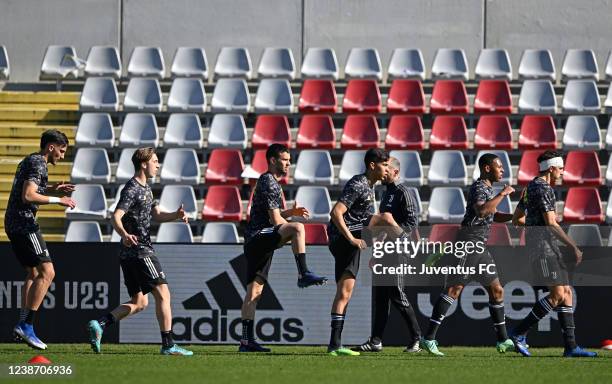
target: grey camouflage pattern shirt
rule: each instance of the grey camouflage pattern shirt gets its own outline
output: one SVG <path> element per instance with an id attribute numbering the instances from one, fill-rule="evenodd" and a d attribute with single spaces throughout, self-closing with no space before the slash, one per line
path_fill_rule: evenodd
<path id="1" fill-rule="evenodd" d="M 250 211 L 250 220 L 245 231 L 245 241 L 247 241 L 257 234 L 261 230 L 272 226 L 269 215 L 269 210 L 274 209 L 281 209 L 282 205 L 282 189 L 279 183 L 269 171 L 260 176 L 256 184 Z"/>
<path id="2" fill-rule="evenodd" d="M 490 232 L 490 228 L 494 220 L 494 214 L 489 214 L 483 217 L 479 217 L 478 214 L 474 208 L 474 205 L 478 203 L 486 203 L 495 197 L 492 186 L 488 186 L 482 179 L 477 179 L 471 186 L 468 192 L 466 207 L 466 211 L 463 219 L 461 223 L 462 229 L 462 234 L 466 237 L 477 240 L 486 241 L 488 238 Z"/>
<path id="3" fill-rule="evenodd" d="M 351 232 L 360 232 L 364 226 L 367 226 L 370 219 L 375 214 L 375 198 L 374 187 L 369 185 L 368 179 L 364 173 L 352 177 L 345 185 L 338 201 L 343 203 L 348 209 L 343 216 L 346 225 Z M 343 236 L 333 222 L 330 222 L 327 228 L 328 235 L 330 240 Z"/>
<path id="4" fill-rule="evenodd" d="M 157 203 L 153 198 L 152 190 L 148 184 L 142 186 L 135 178 L 131 178 L 125 185 L 121 192 L 119 201 L 116 208 L 125 211 L 125 213 L 121 220 L 124 228 L 128 233 L 137 236 L 138 240 L 138 245 L 130 247 L 125 247 L 121 241 L 120 245 L 120 258 L 141 257 L 145 257 L 150 256 L 153 252 L 153 248 L 150 236 L 150 227 L 152 216 L 152 209 L 156 207 Z"/>

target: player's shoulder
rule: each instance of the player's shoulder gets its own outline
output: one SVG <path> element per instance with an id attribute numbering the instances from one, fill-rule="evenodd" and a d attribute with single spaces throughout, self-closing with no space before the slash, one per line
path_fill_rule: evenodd
<path id="1" fill-rule="evenodd" d="M 269 189 L 276 188 L 280 188 L 280 186 L 278 182 L 270 172 L 266 172 L 261 175 L 260 176 L 257 183 L 260 188 Z"/>
<path id="2" fill-rule="evenodd" d="M 39 153 L 33 153 L 28 155 L 23 159 L 21 163 L 22 167 L 26 166 L 27 167 L 42 169 L 46 169 L 46 163 L 44 157 Z"/>
<path id="3" fill-rule="evenodd" d="M 137 192 L 144 188 L 143 187 L 143 186 L 138 183 L 134 178 L 131 178 L 125 183 L 121 193 L 124 194 L 132 194 Z"/>
<path id="4" fill-rule="evenodd" d="M 365 174 L 357 174 L 350 178 L 346 185 L 349 186 L 349 185 L 354 188 L 357 187 L 369 187 L 369 182 L 368 184 L 367 178 Z"/>

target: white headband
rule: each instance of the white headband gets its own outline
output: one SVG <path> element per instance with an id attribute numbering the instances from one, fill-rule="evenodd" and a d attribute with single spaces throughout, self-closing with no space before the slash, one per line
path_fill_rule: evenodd
<path id="1" fill-rule="evenodd" d="M 557 167 L 561 168 L 564 167 L 564 162 L 562 158 L 560 157 L 556 157 L 543 161 L 539 163 L 539 168 L 540 172 L 548 170 L 551 166 Z"/>

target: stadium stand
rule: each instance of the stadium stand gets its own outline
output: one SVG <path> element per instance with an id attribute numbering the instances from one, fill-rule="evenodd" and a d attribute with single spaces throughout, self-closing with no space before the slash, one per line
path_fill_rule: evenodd
<path id="1" fill-rule="evenodd" d="M 564 113 L 598 113 L 601 107 L 601 105 L 596 82 L 593 80 L 579 80 L 573 79 L 568 81 L 564 92 L 562 106 Z"/>
<path id="2" fill-rule="evenodd" d="M 203 113 L 206 109 L 207 100 L 206 95 L 202 81 L 200 79 L 192 78 L 176 78 L 173 82 L 168 96 L 167 105 L 167 112 L 190 112 Z"/>
<path id="3" fill-rule="evenodd" d="M 557 149 L 557 133 L 555 123 L 552 116 L 538 115 L 525 115 L 522 120 L 519 133 L 518 144 L 518 149 L 529 149 L 544 148 Z"/>
<path id="4" fill-rule="evenodd" d="M 230 77 L 242 77 L 250 80 L 253 76 L 253 72 L 250 53 L 247 48 L 235 47 L 222 47 L 217 56 L 214 72 L 215 74 L 215 78 Z"/>
<path id="5" fill-rule="evenodd" d="M 122 72 L 122 65 L 118 49 L 113 46 L 92 46 L 89 51 L 84 69 L 85 76 L 98 76 L 111 77 L 115 79 L 120 79 Z"/>
<path id="6" fill-rule="evenodd" d="M 159 131 L 156 120 L 155 115 L 148 113 L 129 113 L 125 115 L 119 138 L 119 147 L 138 147 L 142 146 L 157 147 L 159 142 Z"/>
<path id="7" fill-rule="evenodd" d="M 247 134 L 245 122 L 243 116 L 238 114 L 216 114 L 213 118 L 210 126 L 208 138 L 208 147 L 209 149 L 225 147 L 232 148 L 246 149 L 247 145 Z"/>
<path id="8" fill-rule="evenodd" d="M 73 183 L 109 183 L 111 178 L 111 169 L 108 154 L 104 148 L 79 148 L 76 153 L 70 177 Z"/>
<path id="9" fill-rule="evenodd" d="M 161 169 L 160 178 L 162 184 L 182 184 L 195 185 L 201 182 L 200 166 L 197 155 L 194 149 L 180 148 L 172 148 L 167 150 L 164 158 L 163 165 Z"/>
<path id="10" fill-rule="evenodd" d="M 488 79 L 480 81 L 476 94 L 474 102 L 474 113 L 512 113 L 512 97 L 509 85 L 506 80 L 491 80 Z"/>
<path id="11" fill-rule="evenodd" d="M 83 113 L 80 118 L 77 128 L 75 140 L 75 145 L 78 147 L 91 147 L 112 148 L 115 143 L 114 127 L 110 115 L 106 113 Z"/>
<path id="12" fill-rule="evenodd" d="M 341 163 L 339 173 L 339 181 L 340 185 L 344 185 L 348 180 L 355 175 L 365 172 L 364 156 L 367 150 L 348 150 L 344 152 Z"/>
<path id="13" fill-rule="evenodd" d="M 594 223 L 598 224 L 604 221 L 604 215 L 600 195 L 598 189 L 593 187 L 570 187 L 567 193 L 563 213 L 563 222 L 568 224 L 577 223 Z"/>
<path id="14" fill-rule="evenodd" d="M 580 79 L 589 78 L 598 81 L 599 79 L 599 71 L 596 57 L 593 51 L 588 49 L 568 49 L 565 54 L 562 66 L 561 72 L 563 80 L 574 79 Z"/>
<path id="15" fill-rule="evenodd" d="M 478 149 L 497 148 L 511 150 L 513 147 L 513 141 L 511 123 L 507 116 L 499 115 L 486 115 L 481 117 L 480 118 L 476 127 L 474 139 L 474 148 Z"/>
<path id="16" fill-rule="evenodd" d="M 265 149 L 272 143 L 279 143 L 291 148 L 291 135 L 288 118 L 286 116 L 278 115 L 261 115 L 257 117 L 254 129 L 251 142 L 253 149 Z"/>
<path id="17" fill-rule="evenodd" d="M 433 224 L 428 239 L 428 240 L 432 242 L 440 242 L 455 241 L 459 233 L 460 228 L 460 224 Z"/>
<path id="18" fill-rule="evenodd" d="M 334 184 L 334 170 L 331 157 L 329 152 L 325 150 L 302 150 L 299 155 L 295 168 L 294 175 L 294 182 L 297 184 L 315 184 L 330 185 Z"/>
<path id="19" fill-rule="evenodd" d="M 331 48 L 308 48 L 303 60 L 301 70 L 301 74 L 303 78 L 316 78 L 338 80 L 339 76 L 339 69 L 337 57 L 335 51 Z"/>
<path id="20" fill-rule="evenodd" d="M 437 116 L 434 121 L 431 131 L 429 149 L 467 149 L 469 145 L 467 127 L 464 119 L 460 116 Z"/>
<path id="21" fill-rule="evenodd" d="M 302 113 L 307 113 L 311 112 L 318 113 L 335 113 L 337 110 L 337 97 L 335 87 L 333 81 L 322 79 L 306 79 L 303 83 L 299 103 L 299 111 Z"/>
<path id="22" fill-rule="evenodd" d="M 380 57 L 377 50 L 373 48 L 352 48 L 348 54 L 344 70 L 345 78 L 350 79 L 374 79 L 379 81 L 382 80 L 382 69 Z"/>
<path id="23" fill-rule="evenodd" d="M 395 79 L 392 83 L 387 100 L 387 113 L 409 113 L 422 114 L 426 112 L 425 100 L 425 96 L 422 84 L 419 80 L 409 79 Z"/>
<path id="24" fill-rule="evenodd" d="M 109 77 L 94 78 L 88 78 L 85 82 L 81 95 L 79 106 L 81 111 L 115 112 L 119 110 L 119 96 L 116 84 L 114 79 Z"/>
<path id="25" fill-rule="evenodd" d="M 425 80 L 426 74 L 426 70 L 421 49 L 397 48 L 394 49 L 390 59 L 387 74 L 389 79 L 394 79 L 413 78 L 420 79 L 421 81 Z"/>
<path id="26" fill-rule="evenodd" d="M 527 49 L 524 50 L 520 60 L 518 71 L 519 79 L 545 79 L 555 81 L 556 79 L 556 72 L 553 57 L 549 50 L 535 49 Z"/>
<path id="27" fill-rule="evenodd" d="M 211 104 L 212 112 L 243 113 L 249 112 L 251 105 L 248 87 L 246 81 L 243 79 L 228 79 L 224 78 L 217 80 L 213 93 Z"/>
<path id="28" fill-rule="evenodd" d="M 75 48 L 71 46 L 49 45 L 46 51 L 42 62 L 40 74 L 40 80 L 60 80 L 78 77 L 78 64 L 75 59 L 77 56 Z"/>
<path id="29" fill-rule="evenodd" d="M 293 96 L 290 85 L 288 80 L 284 79 L 261 79 L 255 98 L 254 107 L 256 113 L 276 113 L 287 114 L 292 112 L 294 108 Z"/>
<path id="30" fill-rule="evenodd" d="M 364 79 L 351 79 L 348 83 L 344 97 L 342 107 L 342 111 L 345 113 L 378 113 L 382 110 L 381 94 L 378 86 L 376 80 Z"/>
<path id="31" fill-rule="evenodd" d="M 468 63 L 464 49 L 450 49 L 444 48 L 442 49 L 438 49 L 433 60 L 431 71 L 432 79 L 461 79 L 467 81 L 469 77 Z"/>
<path id="32" fill-rule="evenodd" d="M 525 80 L 522 85 L 519 97 L 518 106 L 519 113 L 533 113 L 552 114 L 556 113 L 557 103 L 554 91 L 553 85 L 550 80 Z"/>
<path id="33" fill-rule="evenodd" d="M 191 77 L 200 78 L 204 80 L 208 80 L 208 60 L 204 49 L 196 47 L 178 47 L 175 52 L 171 68 L 171 75 L 173 78 L 184 77 Z"/>
<path id="34" fill-rule="evenodd" d="M 123 110 L 127 112 L 161 112 L 162 108 L 162 95 L 160 85 L 157 79 L 151 78 L 131 78 L 128 84 L 123 103 Z"/>
<path id="35" fill-rule="evenodd" d="M 380 139 L 380 132 L 376 118 L 372 115 L 350 115 L 346 118 L 340 145 L 344 149 L 373 148 L 378 147 Z"/>
<path id="36" fill-rule="evenodd" d="M 290 80 L 295 79 L 296 75 L 295 61 L 291 49 L 287 48 L 271 48 L 269 47 L 264 49 L 259 63 L 258 72 L 259 77 L 264 78 L 286 78 Z"/>
<path id="37" fill-rule="evenodd" d="M 430 112 L 436 114 L 451 113 L 456 114 L 469 113 L 469 103 L 466 89 L 464 83 L 459 80 L 437 80 L 434 85 L 433 91 L 431 96 L 430 105 Z"/>
<path id="38" fill-rule="evenodd" d="M 296 148 L 303 149 L 311 148 L 334 149 L 336 144 L 336 134 L 332 118 L 328 115 L 304 115 L 301 120 L 297 134 L 296 144 Z"/>
<path id="39" fill-rule="evenodd" d="M 208 221 L 228 221 L 237 222 L 242 220 L 242 204 L 238 187 L 234 186 L 214 185 L 209 187 L 204 202 L 202 213 L 202 219 Z"/>
<path id="40" fill-rule="evenodd" d="M 154 47 L 138 46 L 133 49 L 128 65 L 127 70 L 129 77 L 151 77 L 159 79 L 163 79 L 165 76 L 165 66 L 163 54 L 160 47 Z"/>
<path id="41" fill-rule="evenodd" d="M 600 170 L 600 163 L 596 152 L 592 151 L 570 151 L 566 156 L 564 173 L 563 178 L 563 183 L 568 186 L 581 185 L 585 185 L 598 186 L 602 184 L 602 176 Z"/>
<path id="42" fill-rule="evenodd" d="M 395 115 L 390 118 L 385 139 L 385 149 L 412 149 L 421 150 L 425 148 L 424 133 L 421 117 L 408 115 Z"/>
<path id="43" fill-rule="evenodd" d="M 225 184 L 238 185 L 242 184 L 242 173 L 245 168 L 241 150 L 236 149 L 213 149 L 210 153 L 205 178 L 206 184 Z"/>
<path id="44" fill-rule="evenodd" d="M 202 127 L 199 118 L 197 114 L 192 114 L 176 113 L 169 116 L 164 135 L 164 148 L 181 147 L 199 149 L 203 147 L 203 142 Z M 243 145 L 241 148 L 246 148 L 246 137 L 243 136 Z M 208 148 L 211 148 L 211 137 L 209 132 Z M 232 137 L 230 132 L 229 141 Z M 212 126 L 210 131 L 212 134 Z"/>
<path id="45" fill-rule="evenodd" d="M 572 115 L 574 116 L 569 116 L 566 122 L 563 138 L 563 150 L 599 150 L 602 146 L 601 133 L 598 121 L 595 116 L 588 116 Z"/>
<path id="46" fill-rule="evenodd" d="M 510 81 L 512 80 L 512 68 L 510 58 L 506 49 L 494 49 L 488 48 L 486 49 L 481 49 L 474 70 L 476 79 L 504 79 Z"/>

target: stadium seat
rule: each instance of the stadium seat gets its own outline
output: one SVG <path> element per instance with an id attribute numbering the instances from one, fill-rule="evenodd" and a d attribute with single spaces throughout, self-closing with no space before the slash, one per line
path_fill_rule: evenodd
<path id="1" fill-rule="evenodd" d="M 555 81 L 556 79 L 556 74 L 554 62 L 551 52 L 549 50 L 531 49 L 527 49 L 523 51 L 518 70 L 519 79 L 545 79 Z"/>
<path id="2" fill-rule="evenodd" d="M 222 47 L 218 54 L 215 69 L 215 78 L 236 77 L 242 77 L 247 79 L 251 79 L 253 74 L 250 54 L 247 48 L 227 47 Z"/>
<path id="3" fill-rule="evenodd" d="M 83 113 L 79 120 L 75 138 L 75 143 L 77 147 L 94 147 L 113 148 L 115 139 L 114 130 L 110 115 L 106 113 Z"/>
<path id="4" fill-rule="evenodd" d="M 605 184 L 609 186 L 612 185 L 612 156 L 610 156 L 607 166 L 606 170 L 605 183 Z"/>
<path id="5" fill-rule="evenodd" d="M 255 150 L 251 161 L 251 164 L 246 167 L 241 176 L 244 178 L 250 179 L 251 184 L 255 184 L 255 183 L 260 176 L 268 170 L 268 165 L 266 157 L 266 149 L 259 149 Z M 280 179 L 279 184 L 288 184 L 289 176 L 285 175 Z"/>
<path id="6" fill-rule="evenodd" d="M 98 184 L 78 184 L 70 197 L 75 201 L 76 205 L 75 209 L 66 208 L 66 217 L 70 220 L 101 220 L 106 218 L 107 214 L 107 208 L 106 199 L 103 186 Z"/>
<path id="7" fill-rule="evenodd" d="M 241 175 L 244 169 L 244 163 L 241 150 L 236 149 L 213 149 L 210 154 L 205 177 L 206 184 L 234 184 L 238 185 L 242 184 L 242 177 Z"/>
<path id="8" fill-rule="evenodd" d="M 276 115 L 261 115 L 257 117 L 251 141 L 253 149 L 261 149 L 268 148 L 269 145 L 273 143 L 280 143 L 291 149 L 291 134 L 288 120 L 286 116 Z"/>
<path id="9" fill-rule="evenodd" d="M 396 79 L 393 82 L 389 91 L 387 102 L 387 113 L 411 113 L 422 114 L 426 112 L 425 97 L 423 87 L 420 80 L 406 79 Z"/>
<path id="10" fill-rule="evenodd" d="M 189 224 L 182 222 L 165 222 L 160 224 L 157 234 L 155 243 L 193 243 L 193 236 Z"/>
<path id="11" fill-rule="evenodd" d="M 119 234 L 114 230 L 113 231 L 111 237 L 110 242 L 115 243 L 120 242 L 121 240 L 121 238 Z"/>
<path id="12" fill-rule="evenodd" d="M 158 146 L 159 136 L 159 132 L 156 120 L 154 115 L 149 113 L 128 113 L 125 117 L 119 139 L 119 147 L 137 147 L 141 146 L 156 147 Z"/>
<path id="13" fill-rule="evenodd" d="M 124 183 L 133 177 L 135 172 L 133 164 L 131 158 L 133 154 L 137 148 L 124 148 L 121 152 L 116 171 L 115 177 L 116 179 L 116 183 Z"/>
<path id="14" fill-rule="evenodd" d="M 207 223 L 204 229 L 201 240 L 202 243 L 236 244 L 241 242 L 240 241 L 235 223 L 219 222 L 210 222 L 212 223 Z"/>
<path id="15" fill-rule="evenodd" d="M 467 129 L 465 121 L 462 116 L 438 116 L 434 119 L 430 136 L 430 149 L 468 149 L 468 142 Z"/>
<path id="16" fill-rule="evenodd" d="M 512 81 L 512 68 L 508 52 L 504 49 L 490 49 L 481 49 L 477 61 L 475 68 L 475 75 L 476 79 L 504 79 L 508 81 Z"/>
<path id="17" fill-rule="evenodd" d="M 579 247 L 586 246 L 599 247 L 603 246 L 603 243 L 600 231 L 599 230 L 599 226 L 595 224 L 573 224 L 569 226 L 567 234 Z"/>
<path id="18" fill-rule="evenodd" d="M 109 183 L 111 178 L 110 163 L 106 150 L 102 148 L 79 148 L 76 152 L 71 173 L 71 181 L 74 183 Z"/>
<path id="19" fill-rule="evenodd" d="M 40 80 L 58 80 L 78 77 L 78 64 L 75 59 L 77 56 L 74 47 L 70 46 L 49 45 L 46 51 L 42 62 L 40 74 Z"/>
<path id="20" fill-rule="evenodd" d="M 572 79 L 578 79 L 589 78 L 598 81 L 599 79 L 599 72 L 596 57 L 593 51 L 588 49 L 568 49 L 565 54 L 561 72 L 563 80 Z"/>
<path id="21" fill-rule="evenodd" d="M 198 211 L 196 198 L 194 190 L 192 186 L 184 185 L 167 185 L 163 187 L 159 201 L 159 207 L 162 212 L 176 212 L 182 204 L 186 215 L 192 220 L 196 220 Z"/>
<path id="22" fill-rule="evenodd" d="M 512 214 L 513 212 L 510 196 L 505 196 L 498 205 L 497 208 L 497 212 L 509 213 Z M 496 196 L 503 190 L 503 186 L 499 185 L 497 185 L 493 187 L 493 195 Z M 520 197 L 520 190 L 518 194 Z"/>
<path id="23" fill-rule="evenodd" d="M 4 45 L 0 45 L 0 79 L 5 80 L 9 79 L 10 77 L 10 63 L 8 54 L 5 46 Z"/>
<path id="24" fill-rule="evenodd" d="M 294 108 L 293 96 L 289 82 L 287 79 L 262 79 L 259 84 L 255 98 L 254 104 L 256 113 L 278 113 L 287 114 L 292 112 Z"/>
<path id="25" fill-rule="evenodd" d="M 208 148 L 220 148 L 224 147 L 246 149 L 247 143 L 247 134 L 245 122 L 241 114 L 217 114 L 213 116 L 209 132 L 208 141 Z"/>
<path id="26" fill-rule="evenodd" d="M 248 113 L 251 105 L 249 92 L 246 81 L 243 79 L 218 79 L 213 92 L 211 103 L 212 112 L 223 112 Z"/>
<path id="27" fill-rule="evenodd" d="M 167 110 L 169 113 L 176 112 L 194 112 L 201 113 L 205 112 L 207 101 L 203 83 L 200 79 L 192 78 L 176 78 L 173 82 L 168 96 L 167 105 Z"/>
<path id="28" fill-rule="evenodd" d="M 258 72 L 260 78 L 285 78 L 291 80 L 293 80 L 296 76 L 295 62 L 291 48 L 271 48 L 269 47 L 264 50 L 259 63 Z"/>
<path id="29" fill-rule="evenodd" d="M 299 109 L 300 113 L 307 113 L 311 112 L 322 113 L 335 113 L 337 110 L 337 97 L 335 87 L 333 81 L 321 79 L 306 79 L 303 83 L 299 103 Z"/>
<path id="30" fill-rule="evenodd" d="M 606 222 L 607 224 L 611 224 L 612 222 L 612 194 L 609 194 L 606 211 Z M 608 246 L 612 246 L 612 241 L 609 241 L 609 242 Z M 612 234 L 610 237 L 612 238 Z"/>
<path id="31" fill-rule="evenodd" d="M 349 81 L 345 93 L 342 106 L 343 113 L 379 113 L 382 107 L 380 90 L 375 80 L 363 79 L 354 79 Z"/>
<path id="32" fill-rule="evenodd" d="M 180 148 L 171 148 L 166 151 L 161 170 L 160 177 L 161 183 L 166 184 L 179 184 L 196 185 L 200 183 L 200 168 L 197 155 L 194 149 Z"/>
<path id="33" fill-rule="evenodd" d="M 388 73 L 389 79 L 402 78 L 416 78 L 422 81 L 425 80 L 425 66 L 422 53 L 420 49 L 394 48 L 389 64 Z"/>
<path id="34" fill-rule="evenodd" d="M 111 77 L 118 80 L 121 76 L 122 70 L 122 66 L 118 50 L 115 46 L 92 46 L 89 51 L 86 61 L 84 72 L 85 76 L 89 77 L 92 76 L 102 76 Z"/>
<path id="35" fill-rule="evenodd" d="M 428 209 L 428 221 L 430 224 L 441 223 L 460 223 L 463 219 L 465 212 L 465 208 L 466 202 L 462 191 L 460 187 L 437 187 L 432 189 Z"/>
<path id="36" fill-rule="evenodd" d="M 437 80 L 434 85 L 430 102 L 430 112 L 435 114 L 438 113 L 469 113 L 469 108 L 468 97 L 464 83 L 459 80 Z"/>
<path id="37" fill-rule="evenodd" d="M 301 70 L 301 74 L 303 78 L 316 78 L 338 80 L 339 74 L 337 57 L 335 51 L 331 48 L 308 48 L 303 60 Z"/>
<path id="38" fill-rule="evenodd" d="M 608 80 L 612 79 L 612 50 L 611 50 L 608 55 L 606 62 L 605 69 L 605 76 L 606 80 Z"/>
<path id="39" fill-rule="evenodd" d="M 90 242 L 94 243 L 103 241 L 102 234 L 99 223 L 94 221 L 71 221 L 68 226 L 64 242 Z"/>
<path id="40" fill-rule="evenodd" d="M 294 173 L 294 182 L 297 184 L 317 184 L 330 185 L 334 184 L 334 171 L 330 153 L 326 150 L 302 150 L 299 154 Z"/>
<path id="41" fill-rule="evenodd" d="M 605 100 L 604 103 L 605 112 L 609 114 L 612 113 L 612 86 L 608 88 L 608 90 L 607 95 Z"/>
<path id="42" fill-rule="evenodd" d="M 432 79 L 461 79 L 467 81 L 468 79 L 468 67 L 466 55 L 463 49 L 451 49 L 443 48 L 437 50 L 433 62 L 431 71 L 432 73 Z"/>
<path id="43" fill-rule="evenodd" d="M 423 169 L 420 157 L 419 152 L 415 151 L 401 150 L 390 151 L 390 156 L 397 158 L 400 164 L 400 174 L 399 172 L 400 181 L 408 185 L 417 186 L 422 186 L 424 177 L 423 173 Z"/>
<path id="44" fill-rule="evenodd" d="M 474 113 L 512 113 L 512 97 L 509 85 L 506 80 L 490 80 L 486 79 L 480 81 L 476 94 L 474 102 Z"/>
<path id="45" fill-rule="evenodd" d="M 162 108 L 162 95 L 160 85 L 157 79 L 145 78 L 131 78 L 128 84 L 123 104 L 123 110 L 127 112 L 161 112 Z"/>
<path id="46" fill-rule="evenodd" d="M 587 185 L 598 186 L 602 184 L 602 176 L 600 170 L 600 163 L 596 152 L 592 151 L 570 151 L 566 156 L 563 180 L 563 184 L 571 186 L 574 185 Z"/>
<path id="47" fill-rule="evenodd" d="M 553 114 L 556 112 L 557 104 L 553 86 L 550 80 L 525 80 L 522 85 L 518 102 L 518 107 L 519 113 L 532 113 Z"/>
<path id="48" fill-rule="evenodd" d="M 460 224 L 435 224 L 431 226 L 431 230 L 429 236 L 428 241 L 433 242 L 439 242 L 443 243 L 448 242 L 453 242 L 457 239 L 461 227 Z"/>
<path id="49" fill-rule="evenodd" d="M 510 232 L 506 224 L 500 223 L 493 223 L 491 226 L 489 236 L 487 240 L 487 245 L 491 246 L 512 246 L 512 241 L 511 237 Z"/>
<path id="50" fill-rule="evenodd" d="M 517 181 L 519 185 L 527 185 L 531 180 L 539 175 L 539 165 L 536 159 L 545 151 L 544 149 L 538 150 L 533 149 L 523 151 L 520 162 L 518 170 Z"/>
<path id="51" fill-rule="evenodd" d="M 420 116 L 406 115 L 395 115 L 390 118 L 385 141 L 385 149 L 412 149 L 421 150 L 425 148 L 424 133 Z"/>
<path id="52" fill-rule="evenodd" d="M 242 218 L 242 204 L 238 187 L 236 186 L 213 185 L 209 187 L 205 199 L 202 214 L 202 219 L 206 221 L 226 221 L 239 222 Z"/>
<path id="53" fill-rule="evenodd" d="M 382 69 L 380 57 L 378 51 L 374 48 L 351 48 L 348 54 L 344 72 L 346 79 L 371 79 L 382 80 Z"/>
<path id="54" fill-rule="evenodd" d="M 571 187 L 568 190 L 565 202 L 563 214 L 563 222 L 567 224 L 578 223 L 603 223 L 604 217 L 599 190 L 595 187 Z"/>
<path id="55" fill-rule="evenodd" d="M 118 91 L 114 79 L 108 77 L 96 78 L 88 78 L 85 82 L 81 95 L 79 105 L 79 110 L 84 111 L 114 112 L 119 109 L 119 100 Z"/>
<path id="56" fill-rule="evenodd" d="M 334 149 L 336 144 L 336 135 L 334 125 L 331 116 L 327 115 L 304 115 L 301 120 L 297 134 L 296 148 L 301 149 L 313 148 L 330 149 Z"/>
<path id="57" fill-rule="evenodd" d="M 306 240 L 306 245 L 327 245 L 329 241 L 326 229 L 327 225 L 320 223 L 308 223 L 304 224 Z"/>
<path id="58" fill-rule="evenodd" d="M 329 193 L 326 187 L 322 186 L 300 186 L 297 190 L 295 197 L 295 201 L 299 207 L 303 207 L 307 209 L 310 215 L 309 222 L 324 222 L 326 223 L 330 221 L 330 214 L 332 207 L 332 205 Z"/>
<path id="59" fill-rule="evenodd" d="M 171 75 L 173 78 L 184 77 L 191 77 L 200 78 L 204 80 L 208 80 L 208 60 L 204 49 L 195 47 L 178 47 L 174 56 L 171 68 Z"/>
<path id="60" fill-rule="evenodd" d="M 535 149 L 539 148 L 548 149 L 556 149 L 557 145 L 557 136 L 555 123 L 552 116 L 536 115 L 525 115 L 521 123 L 518 142 L 519 149 Z"/>
<path id="61" fill-rule="evenodd" d="M 577 116 L 569 116 L 566 122 L 563 139 L 563 146 L 564 150 L 600 150 L 602 145 L 601 134 L 598 121 L 595 116 Z"/>
<path id="62" fill-rule="evenodd" d="M 125 185 L 123 184 L 119 184 L 121 185 L 118 185 L 117 189 L 113 203 L 108 205 L 107 211 L 109 216 L 113 214 L 120 199 L 120 195 Z"/>
<path id="63" fill-rule="evenodd" d="M 601 105 L 596 82 L 593 80 L 575 80 L 573 79 L 568 81 L 565 90 L 562 104 L 563 112 L 568 113 L 588 113 L 599 114 L 601 107 Z"/>
<path id="64" fill-rule="evenodd" d="M 456 185 L 463 186 L 467 184 L 467 167 L 462 152 L 453 150 L 447 151 L 439 150 L 433 152 L 428 173 L 428 185 L 434 186 L 443 185 Z"/>
<path id="65" fill-rule="evenodd" d="M 198 149 L 202 148 L 203 142 L 202 129 L 198 114 L 178 114 L 176 113 L 169 116 L 167 123 L 164 136 L 164 147 L 167 148 L 175 147 L 194 148 Z M 210 133 L 209 135 L 209 149 L 210 147 Z"/>
<path id="66" fill-rule="evenodd" d="M 612 119 L 610 119 L 607 127 L 607 131 L 605 140 L 605 144 L 606 148 L 609 152 L 612 151 Z"/>
<path id="67" fill-rule="evenodd" d="M 490 153 L 498 156 L 503 166 L 504 172 L 503 176 L 500 182 L 505 184 L 512 185 L 513 176 L 511 163 L 508 154 L 505 150 L 482 150 L 478 152 L 474 165 L 473 180 L 479 179 L 480 175 L 480 171 L 478 166 L 478 162 L 481 156 L 486 153 Z"/>
<path id="68" fill-rule="evenodd" d="M 339 172 L 339 184 L 342 186 L 355 175 L 364 173 L 366 169 L 364 161 L 366 150 L 348 150 L 344 152 Z"/>
<path id="69" fill-rule="evenodd" d="M 157 47 L 150 47 L 138 46 L 133 49 L 128 65 L 127 69 L 129 77 L 152 77 L 160 79 L 165 78 L 165 64 L 161 48 Z"/>
<path id="70" fill-rule="evenodd" d="M 371 115 L 350 115 L 346 118 L 341 139 L 341 149 L 375 148 L 379 146 L 380 135 L 378 124 L 375 116 Z"/>
<path id="71" fill-rule="evenodd" d="M 503 115 L 486 115 L 479 118 L 476 128 L 474 140 L 474 148 L 477 149 L 498 148 L 511 150 L 513 146 L 512 139 L 512 131 L 510 122 L 508 117 Z"/>

